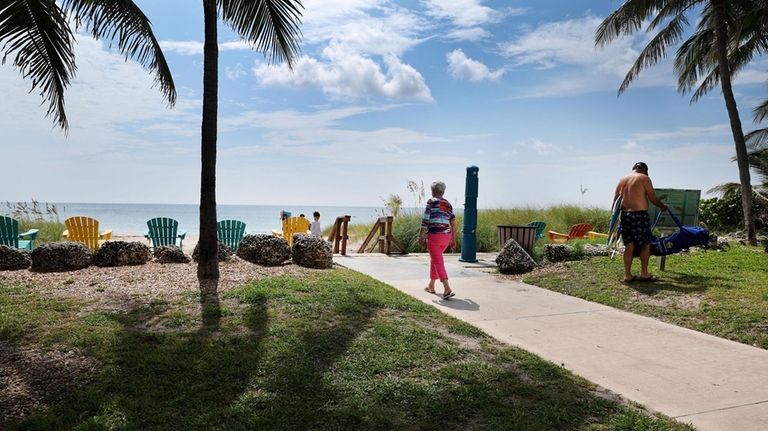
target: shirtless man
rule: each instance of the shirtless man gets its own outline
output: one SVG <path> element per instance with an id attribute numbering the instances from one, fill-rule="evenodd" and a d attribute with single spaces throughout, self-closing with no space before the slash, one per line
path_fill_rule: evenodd
<path id="1" fill-rule="evenodd" d="M 615 190 L 614 202 L 620 195 L 622 197 L 621 220 L 621 236 L 626 249 L 623 256 L 624 266 L 624 282 L 628 283 L 636 280 L 643 281 L 654 281 L 655 279 L 648 271 L 648 264 L 651 252 L 650 246 L 651 232 L 648 211 L 648 200 L 664 212 L 668 207 L 655 194 L 653 186 L 648 174 L 648 165 L 643 162 L 638 162 L 632 167 L 633 172 L 621 178 Z M 641 272 L 639 276 L 633 276 L 631 270 L 633 258 L 639 255 L 641 262 Z"/>

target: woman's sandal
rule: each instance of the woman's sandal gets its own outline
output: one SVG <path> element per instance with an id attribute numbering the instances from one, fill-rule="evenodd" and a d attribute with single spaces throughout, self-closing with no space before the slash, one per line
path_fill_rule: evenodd
<path id="1" fill-rule="evenodd" d="M 436 294 L 436 291 L 434 290 L 430 290 L 429 287 L 425 287 L 424 290 L 425 291 L 428 293 L 432 294 Z"/>
<path id="2" fill-rule="evenodd" d="M 456 295 L 455 294 L 452 290 L 451 292 L 447 293 L 444 293 L 442 296 L 444 300 L 448 300 Z"/>

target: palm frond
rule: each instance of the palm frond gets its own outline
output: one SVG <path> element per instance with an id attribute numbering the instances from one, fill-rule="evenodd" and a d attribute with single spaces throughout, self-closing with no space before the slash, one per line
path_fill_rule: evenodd
<path id="1" fill-rule="evenodd" d="M 729 54 L 728 61 L 732 79 L 736 77 L 743 68 L 748 65 L 754 56 L 755 52 L 753 48 L 754 40 L 750 40 L 745 44 L 738 47 L 729 49 Z M 711 68 L 710 73 L 706 76 L 697 89 L 692 95 L 690 103 L 694 103 L 704 96 L 710 91 L 719 85 L 720 77 L 720 71 L 719 64 L 710 64 Z M 706 65 L 703 65 L 702 69 L 706 69 Z M 714 45 L 712 49 L 714 56 Z"/>
<path id="2" fill-rule="evenodd" d="M 253 45 L 255 49 L 265 54 L 271 62 L 285 61 L 291 68 L 295 58 L 300 51 L 299 42 L 302 35 L 299 27 L 303 8 L 301 0 L 218 0 L 219 7 L 224 21 L 230 25 L 245 41 Z"/>
<path id="3" fill-rule="evenodd" d="M 2 43 L 3 65 L 7 60 L 9 55 L 14 56 L 13 63 L 21 72 L 24 78 L 32 81 L 31 92 L 38 88 L 43 101 L 48 103 L 47 116 L 52 116 L 55 122 L 65 131 L 69 128 L 65 111 L 64 93 L 76 70 L 73 48 L 73 37 L 64 13 L 54 0 L 8 0 L 0 8 L 0 39 Z"/>
<path id="4" fill-rule="evenodd" d="M 644 68 L 650 67 L 656 64 L 665 57 L 666 52 L 669 46 L 679 41 L 684 31 L 684 27 L 688 25 L 688 21 L 685 16 L 681 14 L 676 16 L 661 30 L 653 38 L 646 46 L 640 54 L 631 68 L 626 75 L 619 89 L 619 94 L 622 94 L 637 77 Z"/>
<path id="5" fill-rule="evenodd" d="M 172 75 L 166 60 L 158 42 L 152 30 L 150 21 L 132 0 L 62 0 L 62 8 L 70 14 L 78 26 L 84 26 L 95 39 L 108 39 L 116 42 L 118 50 L 128 59 L 132 59 L 155 73 L 155 83 L 170 105 L 174 105 L 177 97 Z"/>
<path id="6" fill-rule="evenodd" d="M 688 92 L 692 87 L 698 83 L 702 76 L 705 76 L 711 73 L 713 67 L 717 65 L 716 51 L 713 49 L 715 36 L 712 28 L 706 28 L 696 32 L 678 48 L 673 65 L 678 79 L 678 91 L 684 94 Z"/>
<path id="7" fill-rule="evenodd" d="M 766 99 L 754 109 L 753 113 L 754 115 L 754 120 L 757 124 L 768 118 L 768 99 Z"/>
<path id="8" fill-rule="evenodd" d="M 763 128 L 752 131 L 745 136 L 746 144 L 749 149 L 753 150 L 759 150 L 768 148 L 768 128 Z"/>
<path id="9" fill-rule="evenodd" d="M 667 2 L 663 0 L 626 0 L 620 7 L 606 17 L 597 28 L 595 35 L 595 46 L 602 47 L 622 36 L 630 35 L 641 29 L 644 21 L 656 11 L 662 9 Z"/>
<path id="10" fill-rule="evenodd" d="M 736 183 L 731 182 L 727 183 L 720 184 L 706 191 L 709 194 L 716 194 L 721 196 L 725 196 L 733 194 L 740 193 L 741 191 L 741 183 Z"/>

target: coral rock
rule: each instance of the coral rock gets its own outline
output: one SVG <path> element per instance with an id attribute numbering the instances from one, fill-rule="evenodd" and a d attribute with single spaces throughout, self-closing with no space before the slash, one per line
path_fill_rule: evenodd
<path id="1" fill-rule="evenodd" d="M 0 244 L 0 271 L 26 269 L 30 267 L 31 263 L 31 258 L 29 250 L 22 250 Z"/>
<path id="2" fill-rule="evenodd" d="M 496 259 L 500 272 L 505 273 L 518 274 L 528 272 L 532 270 L 536 267 L 536 263 L 530 255 L 517 243 L 515 239 L 509 239 L 504 245 Z"/>
<path id="3" fill-rule="evenodd" d="M 238 246 L 237 252 L 237 256 L 250 262 L 268 266 L 275 266 L 280 265 L 291 258 L 291 250 L 288 243 L 285 239 L 263 234 L 256 235 L 246 235 Z"/>
<path id="4" fill-rule="evenodd" d="M 32 270 L 38 272 L 46 272 L 65 271 L 81 269 L 88 267 L 92 264 L 93 258 L 93 254 L 91 250 L 83 244 L 76 242 L 51 242 L 40 246 L 33 250 L 31 255 L 32 261 Z"/>
<path id="5" fill-rule="evenodd" d="M 301 266 L 311 268 L 324 269 L 331 268 L 333 264 L 333 255 L 331 245 L 329 242 L 318 236 L 303 234 L 305 235 L 294 235 L 293 242 L 293 246 L 291 253 L 293 262 Z"/>

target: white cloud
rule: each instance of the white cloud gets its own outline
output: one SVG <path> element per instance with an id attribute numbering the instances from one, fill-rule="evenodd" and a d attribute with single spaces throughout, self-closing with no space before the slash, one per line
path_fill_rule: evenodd
<path id="1" fill-rule="evenodd" d="M 530 137 L 522 141 L 513 144 L 511 149 L 504 153 L 504 156 L 511 156 L 519 154 L 519 149 L 525 149 L 527 154 L 532 150 L 540 156 L 546 156 L 563 151 L 563 148 L 557 145 L 545 142 L 536 138 Z"/>
<path id="2" fill-rule="evenodd" d="M 487 38 L 491 36 L 490 32 L 480 27 L 473 27 L 471 28 L 461 28 L 450 31 L 447 35 L 449 39 L 461 41 L 476 42 Z"/>
<path id="3" fill-rule="evenodd" d="M 383 57 L 383 67 L 370 58 L 349 50 L 340 45 L 332 45 L 322 50 L 326 61 L 321 61 L 308 56 L 302 56 L 296 61 L 292 74 L 285 65 L 271 65 L 259 62 L 253 69 L 254 75 L 260 83 L 267 85 L 296 86 L 314 86 L 319 88 L 325 93 L 335 97 L 350 98 L 382 97 L 396 99 L 430 102 L 434 100 L 421 74 L 413 67 L 400 61 L 397 57 L 390 55 Z"/>
<path id="4" fill-rule="evenodd" d="M 460 141 L 460 137 L 435 135 L 398 127 L 385 127 L 368 130 L 353 130 L 344 127 L 343 123 L 351 118 L 372 113 L 395 110 L 400 105 L 385 105 L 376 107 L 361 107 L 357 106 L 305 112 L 291 110 L 267 112 L 251 111 L 220 119 L 220 130 L 224 132 L 249 129 L 262 131 L 260 145 L 237 145 L 220 149 L 219 154 L 224 159 L 237 159 L 247 163 L 252 157 L 267 154 L 278 154 L 303 157 L 347 166 L 376 165 L 388 164 L 397 165 L 421 163 L 422 159 L 409 157 L 420 151 L 420 145 Z"/>
<path id="5" fill-rule="evenodd" d="M 628 140 L 623 147 L 626 151 L 631 152 L 636 151 L 639 147 L 637 141 L 633 140 Z"/>
<path id="6" fill-rule="evenodd" d="M 648 131 L 634 134 L 631 139 L 635 141 L 675 141 L 727 136 L 731 136 L 731 130 L 728 124 L 723 123 L 709 126 L 687 127 L 683 127 L 672 130 Z"/>
<path id="7" fill-rule="evenodd" d="M 494 81 L 499 79 L 505 72 L 503 68 L 492 72 L 487 66 L 480 62 L 467 57 L 461 49 L 456 49 L 446 55 L 448 63 L 448 67 L 449 71 L 454 78 L 461 79 L 465 79 L 473 82 L 488 81 Z"/>
<path id="8" fill-rule="evenodd" d="M 172 52 L 181 55 L 186 55 L 190 56 L 203 54 L 204 42 L 188 40 L 186 41 L 170 40 L 164 40 L 159 42 L 164 52 Z M 230 41 L 219 43 L 219 51 L 239 51 L 252 50 L 253 48 L 244 41 Z"/>
<path id="9" fill-rule="evenodd" d="M 225 66 L 225 76 L 231 80 L 235 80 L 247 75 L 248 73 L 242 64 L 237 63 L 234 67 Z"/>
<path id="10" fill-rule="evenodd" d="M 308 2 L 302 26 L 305 43 L 309 45 L 343 45 L 346 49 L 363 54 L 384 55 L 401 55 L 423 41 L 420 33 L 432 27 L 428 21 L 411 10 L 393 5 L 384 0 L 329 0 L 321 2 Z"/>
<path id="11" fill-rule="evenodd" d="M 503 54 L 512 59 L 516 65 L 532 65 L 538 68 L 546 69 L 562 65 L 576 65 L 594 67 L 598 70 L 622 76 L 640 52 L 633 47 L 632 38 L 621 38 L 602 49 L 594 48 L 594 32 L 603 18 L 591 17 L 561 21 L 549 22 L 532 29 L 514 41 L 502 43 L 501 47 Z"/>
<path id="12" fill-rule="evenodd" d="M 643 46 L 647 42 L 645 34 L 641 32 L 630 37 L 619 38 L 603 48 L 595 48 L 594 39 L 595 32 L 603 18 L 588 16 L 583 18 L 549 22 L 530 29 L 514 40 L 504 42 L 499 45 L 501 52 L 512 61 L 515 68 L 523 70 L 527 68 L 556 72 L 545 78 L 541 79 L 542 83 L 529 87 L 523 92 L 522 97 L 543 97 L 568 94 L 578 94 L 592 91 L 617 90 L 621 82 L 639 54 Z M 675 86 L 676 82 L 672 74 L 671 61 L 665 60 L 652 68 L 643 71 L 633 86 Z"/>
<path id="13" fill-rule="evenodd" d="M 503 18 L 504 14 L 499 11 L 483 5 L 483 0 L 426 0 L 425 4 L 428 10 L 429 15 L 436 18 L 449 20 L 455 25 L 459 27 L 471 27 L 498 22 Z"/>
<path id="14" fill-rule="evenodd" d="M 456 40 L 477 41 L 491 36 L 490 32 L 484 27 L 502 21 L 505 16 L 524 14 L 525 9 L 514 8 L 494 9 L 483 4 L 483 0 L 423 0 L 428 15 L 435 19 L 448 21 L 454 28 L 448 32 L 448 37 Z"/>

